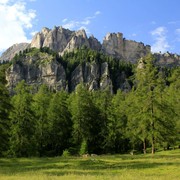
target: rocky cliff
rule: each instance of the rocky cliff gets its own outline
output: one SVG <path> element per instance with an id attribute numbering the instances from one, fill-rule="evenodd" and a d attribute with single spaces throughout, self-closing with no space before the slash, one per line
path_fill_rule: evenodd
<path id="1" fill-rule="evenodd" d="M 161 66 L 171 67 L 176 66 L 180 66 L 180 55 L 174 54 L 167 52 L 163 54 L 159 53 L 155 53 L 154 55 L 156 59 L 156 63 Z"/>
<path id="2" fill-rule="evenodd" d="M 6 78 L 8 83 L 7 85 L 11 93 L 14 88 L 20 80 L 25 80 L 26 84 L 32 85 L 37 89 L 41 84 L 45 84 L 52 90 L 57 91 L 62 90 L 73 91 L 79 83 L 84 83 L 90 91 L 100 89 L 109 89 L 112 93 L 113 89 L 113 86 L 109 69 L 109 66 L 107 62 L 97 63 L 94 60 L 92 63 L 88 62 L 85 62 L 76 66 L 70 73 L 70 77 L 67 77 L 67 69 L 59 62 L 57 60 L 54 56 L 49 54 L 45 52 L 41 52 L 37 49 L 33 49 L 33 52 L 28 52 L 22 55 L 20 55 L 15 59 L 13 61 L 11 66 L 7 69 L 6 74 Z"/>
<path id="3" fill-rule="evenodd" d="M 33 38 L 30 46 L 33 47 L 39 48 L 44 47 L 48 47 L 54 51 L 58 52 L 61 55 L 63 55 L 65 51 L 68 52 L 80 47 L 85 46 L 87 47 L 98 51 L 101 50 L 101 44 L 97 39 L 92 36 L 88 38 L 86 34 L 85 30 L 73 31 L 68 30 L 61 27 L 54 27 L 52 30 L 45 28 L 42 29 L 41 32 L 37 33 Z"/>
<path id="4" fill-rule="evenodd" d="M 18 43 L 20 44 L 15 44 L 10 47 L 2 54 L 0 58 L 0 62 L 4 62 L 9 61 L 15 56 L 15 54 L 19 53 L 19 52 L 24 50 L 31 44 L 27 43 Z"/>
<path id="5" fill-rule="evenodd" d="M 27 43 L 17 44 L 11 47 L 2 55 L 1 60 L 10 61 L 14 55 L 20 51 L 24 52 L 13 59 L 12 64 L 6 73 L 6 78 L 8 82 L 9 91 L 13 91 L 13 89 L 19 81 L 24 80 L 29 84 L 37 87 L 42 84 L 47 84 L 50 89 L 57 91 L 63 89 L 72 92 L 80 82 L 85 83 L 89 90 L 104 89 L 109 89 L 111 92 L 120 89 L 126 91 L 130 90 L 131 87 L 128 81 L 129 71 L 128 73 L 123 70 L 110 67 L 110 64 L 102 59 L 100 61 L 94 57 L 93 53 L 87 58 L 86 55 L 77 63 L 75 68 L 71 69 L 71 73 L 64 64 L 57 60 L 57 56 L 40 50 L 46 47 L 56 52 L 62 57 L 65 52 L 69 52 L 82 47 L 87 47 L 83 49 L 91 49 L 114 58 L 118 58 L 119 63 L 122 59 L 126 62 L 136 63 L 142 57 L 147 55 L 150 51 L 150 46 L 137 42 L 124 39 L 122 33 L 108 33 L 101 44 L 94 36 L 87 37 L 85 30 L 73 31 L 59 27 L 55 27 L 52 29 L 44 28 L 34 36 L 30 44 Z M 157 61 L 156 63 L 161 66 L 169 66 L 180 65 L 180 56 L 168 53 L 162 54 L 157 53 L 155 56 Z M 28 50 L 24 51 L 27 47 L 32 49 L 31 53 Z M 82 56 L 73 56 L 78 59 Z M 70 60 L 74 62 L 74 58 Z M 119 66 L 118 62 L 116 66 Z M 92 60 L 88 60 L 87 59 L 94 59 Z"/>
<path id="6" fill-rule="evenodd" d="M 105 54 L 110 55 L 114 57 L 122 59 L 129 62 L 136 63 L 140 58 L 145 56 L 149 53 L 151 49 L 149 45 L 146 46 L 142 43 L 134 42 L 136 41 L 127 40 L 124 38 L 122 33 L 108 33 L 103 40 L 102 49 Z"/>
<path id="7" fill-rule="evenodd" d="M 22 51 L 28 47 L 33 47 L 40 48 L 47 47 L 58 53 L 62 55 L 66 52 L 70 52 L 77 48 L 84 46 L 91 49 L 101 52 L 107 55 L 121 59 L 132 63 L 136 63 L 142 57 L 146 55 L 151 52 L 151 48 L 149 45 L 145 45 L 141 42 L 136 42 L 131 40 L 127 40 L 124 38 L 122 33 L 109 33 L 103 38 L 102 44 L 93 36 L 87 37 L 85 30 L 72 31 L 64 28 L 60 26 L 61 27 L 54 27 L 54 29 L 44 28 L 34 36 L 30 44 L 26 43 L 15 44 L 9 48 L 4 52 L 0 58 L 0 62 L 6 61 L 10 61 L 14 57 L 16 53 L 19 53 L 19 51 Z M 180 65 L 179 58 L 180 56 L 168 53 L 163 54 L 154 54 L 157 58 L 157 64 L 164 66 Z"/>
<path id="8" fill-rule="evenodd" d="M 42 84 L 47 84 L 50 88 L 58 90 L 65 89 L 66 89 L 66 75 L 63 66 L 56 61 L 53 56 L 46 53 L 42 53 L 38 52 L 38 53 L 26 55 L 27 56 L 18 57 L 20 58 L 16 61 L 7 69 L 6 74 L 6 78 L 8 83 L 7 86 L 8 86 L 10 91 L 14 90 L 13 89 L 17 84 L 19 82 L 24 79 L 26 83 L 30 85 L 34 85 L 34 87 L 37 87 Z"/>
<path id="9" fill-rule="evenodd" d="M 57 52 L 61 55 L 63 56 L 64 52 L 69 52 L 76 48 L 78 48 L 84 46 L 99 51 L 101 51 L 106 54 L 111 56 L 125 60 L 134 63 L 136 63 L 139 58 L 144 56 L 150 53 L 150 46 L 146 46 L 142 43 L 140 43 L 133 41 L 124 39 L 122 33 L 108 33 L 105 37 L 102 44 L 93 36 L 92 36 L 88 38 L 85 31 L 83 30 L 75 31 L 71 31 L 67 29 L 65 29 L 61 27 L 55 27 L 51 30 L 47 28 L 43 28 L 41 32 L 37 33 L 34 37 L 31 43 L 31 47 L 41 48 L 42 47 L 48 47 L 53 50 Z"/>

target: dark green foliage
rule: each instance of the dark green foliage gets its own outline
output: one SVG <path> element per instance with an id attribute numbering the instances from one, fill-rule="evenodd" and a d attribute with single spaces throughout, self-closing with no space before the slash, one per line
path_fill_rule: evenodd
<path id="1" fill-rule="evenodd" d="M 127 152 L 128 148 L 129 149 L 128 140 L 126 136 L 126 131 L 127 121 L 126 110 L 127 108 L 125 102 L 125 96 L 126 96 L 123 92 L 119 91 L 118 91 L 116 95 L 115 94 L 111 102 L 110 103 L 108 110 L 108 116 L 107 131 L 106 146 L 110 152 L 115 153 L 122 153 Z"/>
<path id="2" fill-rule="evenodd" d="M 52 146 L 51 141 L 51 121 L 49 121 L 48 116 L 48 111 L 51 98 L 51 94 L 48 89 L 46 85 L 42 85 L 39 89 L 37 93 L 33 96 L 33 101 L 32 108 L 35 115 L 35 118 L 36 122 L 34 132 L 35 130 L 35 135 L 37 142 L 38 151 L 40 156 L 43 156 L 47 154 L 51 148 L 51 147 L 48 146 Z"/>
<path id="3" fill-rule="evenodd" d="M 11 112 L 10 113 L 11 124 L 10 139 L 10 149 L 9 154 L 13 156 L 19 156 L 17 157 L 37 155 L 36 154 L 36 149 L 35 128 L 35 123 L 34 119 L 35 119 L 33 112 L 31 108 L 32 96 L 30 93 L 29 88 L 25 83 L 26 82 L 22 81 L 17 86 L 15 90 L 17 94 L 12 97 L 11 101 L 13 108 Z"/>
<path id="4" fill-rule="evenodd" d="M 85 144 L 87 144 L 87 151 L 93 153 L 91 152 L 96 153 L 99 147 L 98 145 L 99 141 L 98 139 L 100 135 L 101 129 L 101 121 L 99 111 L 96 107 L 92 99 L 90 92 L 81 84 L 76 87 L 75 94 L 74 94 L 71 105 L 71 109 L 73 125 L 73 137 L 76 144 L 82 147 Z"/>
<path id="5" fill-rule="evenodd" d="M 110 91 L 108 90 L 103 90 L 105 91 L 100 90 L 99 91 L 95 91 L 92 95 L 94 99 L 95 105 L 96 103 L 96 107 L 99 111 L 100 113 L 100 117 L 101 126 L 99 134 L 100 134 L 99 139 L 98 139 L 101 150 L 104 153 L 106 153 L 107 149 L 108 149 L 106 145 L 107 145 L 108 129 L 108 125 L 109 119 L 108 121 L 109 113 L 109 109 L 111 105 L 112 95 Z"/>
<path id="6" fill-rule="evenodd" d="M 174 134 L 175 126 L 174 116 L 175 116 L 173 108 L 169 104 L 166 96 L 164 96 L 165 92 L 164 92 L 166 85 L 165 79 L 163 77 L 163 71 L 158 71 L 154 64 L 154 60 L 152 55 L 148 55 L 148 56 L 141 60 L 136 70 L 135 77 L 135 87 L 129 95 L 128 105 L 129 107 L 129 112 L 127 113 L 128 117 L 128 123 L 129 137 L 133 144 L 139 139 L 143 142 L 143 149 L 146 154 L 146 142 L 149 141 L 152 146 L 152 153 L 156 152 L 155 151 L 155 145 L 162 142 L 166 140 Z"/>
<path id="7" fill-rule="evenodd" d="M 180 68 L 177 67 L 173 69 L 157 67 L 154 63 L 154 58 L 151 54 L 140 60 L 141 62 L 136 66 L 105 55 L 100 52 L 95 51 L 82 47 L 69 53 L 65 53 L 63 57 L 59 57 L 59 55 L 48 48 L 43 48 L 39 49 L 33 48 L 25 50 L 14 57 L 13 63 L 17 62 L 21 65 L 23 58 L 28 55 L 32 55 L 39 56 L 39 53 L 45 53 L 50 54 L 51 59 L 56 60 L 65 67 L 68 81 L 72 72 L 78 65 L 86 63 L 97 63 L 100 68 L 102 63 L 107 62 L 113 84 L 115 94 L 111 94 L 108 90 L 95 91 L 89 92 L 84 84 L 77 85 L 75 92 L 69 93 L 62 91 L 56 93 L 49 91 L 48 86 L 42 85 L 36 93 L 32 94 L 33 87 L 27 86 L 24 81 L 20 82 L 17 86 L 15 95 L 11 97 L 11 106 L 9 96 L 5 84 L 5 69 L 10 65 L 6 64 L 0 67 L 0 157 L 7 151 L 10 155 L 17 156 L 57 156 L 67 151 L 68 153 L 75 154 L 93 153 L 97 154 L 108 153 L 124 153 L 135 150 L 146 153 L 146 149 L 151 147 L 154 154 L 156 148 L 163 148 L 167 149 L 171 146 L 179 145 L 180 141 L 179 137 L 180 121 Z M 123 75 L 132 87 L 131 91 L 119 91 L 118 82 L 124 83 L 122 77 Z"/>
<path id="8" fill-rule="evenodd" d="M 52 149 L 54 150 L 54 154 L 57 155 L 61 155 L 63 151 L 64 150 L 68 148 L 69 148 L 70 144 L 71 135 L 72 129 L 72 125 L 70 112 L 69 112 L 67 103 L 68 95 L 67 93 L 63 91 L 58 91 L 60 92 L 54 93 L 49 105 L 48 112 L 47 117 L 48 115 L 48 120 L 51 124 L 51 137 Z"/>
<path id="9" fill-rule="evenodd" d="M 94 50 L 86 48 L 87 47 L 82 47 L 70 52 L 66 53 L 62 56 L 64 57 L 59 57 L 58 60 L 64 67 L 66 70 L 67 80 L 70 80 L 71 74 L 78 65 L 83 65 L 85 62 L 94 63 L 98 64 L 100 68 L 102 63 L 107 62 L 109 66 L 109 69 L 113 85 L 113 91 L 116 92 L 119 87 L 116 85 L 119 84 L 119 77 L 123 75 L 125 75 L 127 79 L 133 74 L 133 65 L 124 61 L 105 55 L 101 52 L 98 52 Z M 129 79 L 130 83 L 131 85 L 131 81 Z"/>
<path id="10" fill-rule="evenodd" d="M 6 65 L 1 65 L 0 68 L 0 155 L 1 157 L 4 153 L 4 152 L 8 150 L 9 146 L 8 140 L 9 136 L 9 130 L 10 124 L 9 117 L 9 111 L 11 110 L 10 99 L 8 91 L 5 85 L 6 82 L 5 77 L 5 73 Z"/>

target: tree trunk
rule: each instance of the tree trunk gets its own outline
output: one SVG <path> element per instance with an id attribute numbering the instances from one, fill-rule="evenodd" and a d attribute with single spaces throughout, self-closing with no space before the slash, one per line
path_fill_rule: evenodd
<path id="1" fill-rule="evenodd" d="M 155 144 L 154 135 L 152 138 L 152 154 L 155 154 Z"/>
<path id="2" fill-rule="evenodd" d="M 146 142 L 144 138 L 143 145 L 143 151 L 145 155 L 146 153 Z"/>
<path id="3" fill-rule="evenodd" d="M 155 152 L 155 145 L 154 130 L 155 130 L 154 123 L 154 106 L 153 95 L 153 91 L 152 89 L 151 103 L 151 129 L 152 133 L 151 131 L 152 135 L 152 154 L 156 153 Z"/>

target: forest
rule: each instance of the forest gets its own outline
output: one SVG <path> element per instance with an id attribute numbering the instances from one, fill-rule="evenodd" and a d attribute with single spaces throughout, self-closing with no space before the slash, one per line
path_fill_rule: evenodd
<path id="1" fill-rule="evenodd" d="M 66 53 L 63 58 L 57 57 L 57 60 L 65 66 L 67 71 L 68 76 L 78 64 L 87 61 L 101 61 L 102 59 L 110 64 L 110 70 L 113 77 L 113 81 L 116 81 L 116 74 L 123 69 L 128 73 L 128 80 L 132 86 L 131 91 L 123 91 L 114 87 L 114 93 L 110 92 L 109 89 L 92 91 L 88 90 L 85 84 L 79 84 L 73 92 L 62 91 L 52 92 L 44 83 L 40 86 L 37 92 L 33 92 L 33 87 L 28 85 L 25 81 L 19 82 L 15 89 L 14 95 L 9 94 L 6 84 L 5 75 L 6 70 L 9 64 L 4 64 L 0 65 L 0 156 L 5 157 L 60 156 L 64 153 L 68 153 L 72 155 L 81 155 L 86 153 L 103 154 L 110 154 L 135 152 L 140 153 L 150 153 L 154 154 L 158 149 L 162 149 L 166 150 L 180 146 L 180 67 L 174 67 L 168 68 L 156 66 L 154 56 L 150 54 L 140 60 L 139 64 L 133 65 L 108 58 L 93 51 L 88 54 L 82 54 L 82 50 L 79 50 L 81 58 L 76 57 L 77 53 Z M 15 56 L 14 61 L 17 61 L 21 55 Z"/>

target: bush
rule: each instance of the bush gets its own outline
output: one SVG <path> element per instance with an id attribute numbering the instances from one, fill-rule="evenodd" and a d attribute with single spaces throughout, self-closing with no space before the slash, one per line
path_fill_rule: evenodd
<path id="1" fill-rule="evenodd" d="M 70 153 L 66 148 L 63 152 L 62 156 L 65 157 L 69 157 L 70 155 Z"/>
<path id="2" fill-rule="evenodd" d="M 81 144 L 80 150 L 79 154 L 82 155 L 87 153 L 87 144 L 86 140 L 83 140 Z"/>

